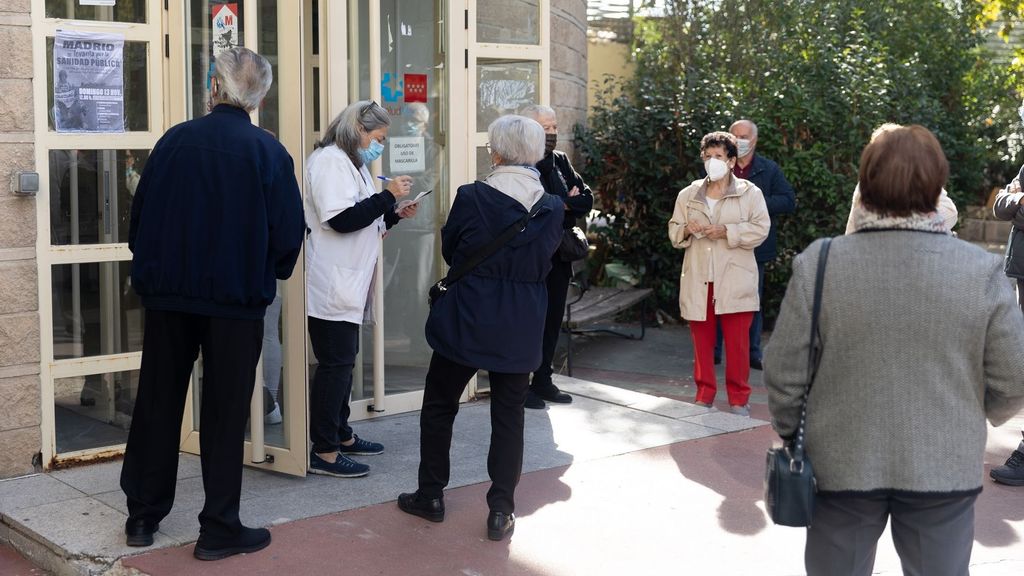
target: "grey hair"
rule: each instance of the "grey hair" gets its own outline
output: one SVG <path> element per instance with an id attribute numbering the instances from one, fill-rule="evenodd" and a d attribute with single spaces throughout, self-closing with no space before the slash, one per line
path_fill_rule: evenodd
<path id="1" fill-rule="evenodd" d="M 219 81 L 217 103 L 225 103 L 251 111 L 258 107 L 273 83 L 272 67 L 266 58 L 244 47 L 237 47 L 222 52 L 215 58 L 214 73 Z"/>
<path id="2" fill-rule="evenodd" d="M 734 122 L 730 127 L 730 133 L 732 129 L 738 125 L 745 124 L 749 125 L 751 129 L 753 137 L 756 138 L 758 134 L 758 129 L 757 125 L 753 121 L 746 119 L 741 119 Z"/>
<path id="3" fill-rule="evenodd" d="M 545 154 L 545 132 L 539 123 L 533 119 L 518 115 L 506 115 L 498 118 L 491 123 L 488 128 L 489 143 L 492 151 L 500 157 L 503 165 L 525 165 L 532 166 L 541 160 Z"/>
<path id="4" fill-rule="evenodd" d="M 522 115 L 535 120 L 539 120 L 541 117 L 548 116 L 557 119 L 557 115 L 554 109 L 548 106 L 537 104 L 526 106 L 521 112 Z"/>
<path id="5" fill-rule="evenodd" d="M 360 129 L 368 133 L 383 127 L 389 127 L 391 121 L 387 110 L 374 102 L 367 100 L 353 102 L 334 118 L 323 132 L 321 140 L 315 143 L 316 149 L 333 144 L 346 153 L 356 167 L 361 167 L 363 163 L 358 153 L 361 141 Z"/>

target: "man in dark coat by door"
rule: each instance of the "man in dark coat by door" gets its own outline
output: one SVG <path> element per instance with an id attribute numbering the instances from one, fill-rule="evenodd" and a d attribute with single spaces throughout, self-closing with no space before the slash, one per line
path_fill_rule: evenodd
<path id="1" fill-rule="evenodd" d="M 243 47 L 219 53 L 211 81 L 210 114 L 171 127 L 156 144 L 147 162 L 133 200 L 128 245 L 133 254 L 131 279 L 146 311 L 143 349 L 137 396 L 121 474 L 121 486 L 127 498 L 126 545 L 148 547 L 174 502 L 181 422 L 194 363 L 202 351 L 203 369 L 200 416 L 200 445 L 205 504 L 199 515 L 200 533 L 193 553 L 199 560 L 214 560 L 267 547 L 271 537 L 267 529 L 244 527 L 239 518 L 245 428 L 261 350 L 266 307 L 275 299 L 277 280 L 290 277 L 299 254 L 305 230 L 301 199 L 290 155 L 272 134 L 251 123 L 249 113 L 260 105 L 272 82 L 272 68 L 265 58 Z"/>
<path id="2" fill-rule="evenodd" d="M 523 110 L 523 115 L 537 121 L 544 128 L 546 137 L 545 156 L 536 166 L 541 174 L 541 181 L 545 191 L 560 198 L 565 206 L 563 229 L 574 228 L 578 219 L 587 215 L 593 207 L 593 193 L 572 166 L 566 154 L 555 149 L 558 137 L 557 115 L 552 108 L 541 105 L 532 105 Z M 548 302 L 543 336 L 541 364 L 534 370 L 525 406 L 532 409 L 543 409 L 546 402 L 571 403 L 571 396 L 559 390 L 552 381 L 553 370 L 552 363 L 564 315 L 568 288 L 572 275 L 572 263 L 563 261 L 557 251 L 552 257 L 552 268 L 547 277 Z"/>

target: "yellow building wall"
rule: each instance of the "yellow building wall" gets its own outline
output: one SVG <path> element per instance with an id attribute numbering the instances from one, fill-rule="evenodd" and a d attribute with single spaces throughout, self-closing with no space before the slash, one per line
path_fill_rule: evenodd
<path id="1" fill-rule="evenodd" d="M 627 78 L 633 76 L 635 65 L 630 59 L 630 46 L 622 43 L 590 39 L 588 43 L 588 55 L 587 59 L 589 83 L 587 93 L 588 110 L 592 110 L 596 102 L 596 97 L 604 88 L 604 80 L 606 75 L 610 75 L 620 78 Z"/>

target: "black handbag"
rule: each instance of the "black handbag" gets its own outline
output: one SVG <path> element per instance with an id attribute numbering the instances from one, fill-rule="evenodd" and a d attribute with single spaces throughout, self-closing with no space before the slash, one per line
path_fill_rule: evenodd
<path id="1" fill-rule="evenodd" d="M 805 432 L 807 399 L 818 368 L 821 352 L 818 324 L 824 277 L 831 239 L 827 237 L 822 244 L 817 267 L 811 325 L 811 338 L 808 359 L 808 381 L 802 398 L 799 423 L 794 438 L 782 447 L 769 449 L 766 456 L 765 503 L 769 515 L 775 524 L 794 527 L 809 527 L 812 522 L 816 489 L 813 467 L 805 451 Z"/>
<path id="2" fill-rule="evenodd" d="M 1008 277 L 1020 280 L 1024 280 L 1024 233 L 1015 226 L 1012 226 L 1007 243 L 1004 266 L 1004 272 Z"/>
<path id="3" fill-rule="evenodd" d="M 585 233 L 580 227 L 575 226 L 570 229 L 565 229 L 560 243 L 557 252 L 561 261 L 566 262 L 571 262 L 581 260 L 587 257 L 589 249 L 589 244 Z"/>
<path id="4" fill-rule="evenodd" d="M 511 240 L 515 235 L 524 230 L 529 220 L 537 214 L 544 203 L 543 201 L 537 201 L 530 212 L 506 228 L 502 233 L 460 264 L 457 268 L 450 270 L 447 275 L 436 282 L 429 288 L 427 300 L 431 308 L 439 299 L 445 295 L 449 287 L 468 273 L 480 263 L 496 252 Z"/>

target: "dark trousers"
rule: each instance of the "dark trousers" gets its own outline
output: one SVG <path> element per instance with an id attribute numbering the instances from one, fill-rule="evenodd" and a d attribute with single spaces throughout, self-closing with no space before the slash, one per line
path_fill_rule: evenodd
<path id="1" fill-rule="evenodd" d="M 857 498 L 840 498 L 816 497 L 812 526 L 808 529 L 805 551 L 805 565 L 808 576 L 869 576 L 872 572 L 878 540 L 891 516 L 892 538 L 906 576 L 967 576 L 973 543 L 975 495 L 945 499 L 889 496 Z"/>
<path id="2" fill-rule="evenodd" d="M 170 512 L 174 499 L 182 417 L 191 373 L 200 349 L 203 357 L 200 419 L 200 445 L 205 504 L 199 516 L 202 533 L 209 537 L 233 537 L 240 531 L 239 504 L 241 489 L 244 435 L 262 342 L 263 321 L 230 319 L 147 309 L 138 392 L 121 474 L 121 487 L 126 495 L 130 521 L 139 520 L 158 522 Z"/>
<path id="3" fill-rule="evenodd" d="M 450 477 L 450 448 L 454 421 L 459 409 L 459 399 L 472 376 L 477 372 L 477 368 L 462 365 L 434 352 L 427 372 L 420 422 L 421 431 L 420 462 L 418 475 L 419 493 L 425 497 L 432 498 L 441 497 Z M 514 492 L 521 474 L 523 454 L 524 405 L 528 384 L 528 374 L 512 374 L 489 372 L 491 395 L 490 415 L 491 421 L 491 434 L 487 466 L 492 485 L 487 494 L 489 509 L 510 514 L 514 512 Z"/>
<path id="4" fill-rule="evenodd" d="M 749 332 L 749 360 L 762 360 L 761 337 L 763 329 L 763 318 L 762 311 L 764 307 L 765 271 L 766 262 L 757 262 L 759 281 L 758 291 L 760 303 L 760 309 L 754 313 Z M 723 335 L 720 322 L 717 326 L 717 331 L 714 352 L 714 356 L 717 360 L 722 358 Z"/>
<path id="5" fill-rule="evenodd" d="M 565 311 L 568 287 L 572 276 L 572 262 L 563 262 L 556 253 L 552 261 L 552 268 L 547 277 L 546 282 L 548 296 L 542 345 L 542 357 L 541 364 L 534 370 L 531 387 L 545 387 L 552 384 L 553 367 L 552 363 L 560 334 Z"/>
<path id="6" fill-rule="evenodd" d="M 330 321 L 308 316 L 308 328 L 311 345 L 318 361 L 310 392 L 310 435 L 314 452 L 325 453 L 337 451 L 342 442 L 346 442 L 352 438 L 353 432 L 348 423 L 350 415 L 350 398 L 353 382 L 353 370 L 359 347 L 360 325 L 342 321 Z"/>

